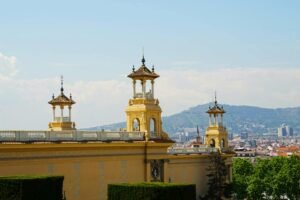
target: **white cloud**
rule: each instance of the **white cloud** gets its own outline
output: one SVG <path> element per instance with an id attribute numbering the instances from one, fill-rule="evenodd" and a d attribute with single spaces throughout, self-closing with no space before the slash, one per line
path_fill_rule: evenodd
<path id="1" fill-rule="evenodd" d="M 60 77 L 52 77 L 54 78 L 28 80 L 10 79 L 0 80 L 0 97 L 2 100 L 2 104 L 0 104 L 0 122 L 1 120 L 0 129 L 25 129 L 47 129 L 48 122 L 52 119 L 52 113 L 50 105 L 47 103 L 52 97 L 53 92 L 57 96 L 60 92 Z M 107 81 L 103 81 L 78 81 L 74 83 L 64 83 L 65 93 L 68 97 L 71 92 L 73 97 L 76 102 L 73 109 L 73 118 L 77 123 L 80 128 L 84 127 L 95 126 L 101 124 L 112 123 L 125 120 L 124 110 L 127 105 L 129 96 L 131 95 L 130 84 L 127 80 L 121 81 L 113 80 Z"/>
<path id="2" fill-rule="evenodd" d="M 194 105 L 207 102 L 212 100 L 216 89 L 220 103 L 253 105 L 267 107 L 281 107 L 296 106 L 300 105 L 300 69 L 288 69 L 246 68 L 229 68 L 231 69 L 207 70 L 203 71 L 191 70 L 179 71 L 181 70 L 162 71 L 161 76 L 160 85 L 157 89 L 161 100 L 164 104 L 165 110 L 167 114 L 174 113 Z"/>
<path id="3" fill-rule="evenodd" d="M 6 78 L 13 77 L 18 71 L 16 67 L 16 64 L 17 60 L 15 56 L 10 56 L 4 55 L 4 54 L 0 52 L 0 78 Z"/>
<path id="4" fill-rule="evenodd" d="M 164 115 L 169 115 L 199 104 L 208 102 L 213 99 L 214 91 L 217 90 L 219 103 L 254 105 L 266 107 L 277 107 L 300 106 L 300 69 L 282 69 L 232 68 L 230 69 L 208 70 L 173 70 L 157 71 L 161 76 L 156 82 L 155 89 L 156 97 L 159 98 Z M 48 123 L 51 119 L 51 109 L 47 102 L 50 100 L 53 92 L 57 95 L 59 93 L 60 85 L 59 76 L 46 79 L 24 80 L 13 78 L 0 80 L 0 97 L 2 100 L 0 107 L 0 128 L 15 129 L 46 129 Z M 73 117 L 79 127 L 87 127 L 109 123 L 122 121 L 126 120 L 125 109 L 132 94 L 131 81 L 124 77 L 124 80 L 92 81 L 84 81 L 80 80 L 73 83 L 69 83 L 65 80 L 65 95 L 72 93 L 74 100 L 78 103 L 74 104 Z"/>

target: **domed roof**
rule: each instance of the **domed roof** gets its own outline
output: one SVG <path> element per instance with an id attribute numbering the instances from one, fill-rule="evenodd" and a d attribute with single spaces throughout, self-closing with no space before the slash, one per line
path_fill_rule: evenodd
<path id="1" fill-rule="evenodd" d="M 69 99 L 68 97 L 63 94 L 65 93 L 61 93 L 60 95 L 54 98 L 54 95 L 53 98 L 51 101 L 47 102 L 52 105 L 71 105 L 76 103 L 76 102 L 72 100 L 72 98 L 71 94 Z"/>
<path id="2" fill-rule="evenodd" d="M 130 78 L 150 78 L 154 79 L 159 77 L 159 75 L 154 72 L 154 67 L 153 65 L 152 70 L 150 70 L 146 67 L 145 63 L 145 59 L 143 55 L 142 62 L 142 64 L 140 68 L 137 70 L 136 71 L 133 65 L 133 72 L 127 76 Z"/>
<path id="3" fill-rule="evenodd" d="M 76 103 L 77 102 L 73 101 L 71 93 L 69 99 L 66 95 L 65 97 L 63 85 L 63 77 L 61 77 L 61 94 L 59 96 L 55 97 L 53 93 L 52 100 L 48 102 L 49 104 L 54 105 L 71 105 Z"/>
<path id="4" fill-rule="evenodd" d="M 225 113 L 225 109 L 224 111 L 223 106 L 219 106 L 217 100 L 215 96 L 215 101 L 213 106 L 211 106 L 213 107 L 209 106 L 209 111 L 208 109 L 207 113 L 212 114 L 221 114 Z"/>

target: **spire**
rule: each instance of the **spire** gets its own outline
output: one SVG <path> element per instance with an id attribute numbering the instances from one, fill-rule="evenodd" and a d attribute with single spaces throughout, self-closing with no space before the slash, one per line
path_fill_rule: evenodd
<path id="1" fill-rule="evenodd" d="M 155 69 L 154 68 L 154 64 L 152 67 L 152 73 L 154 73 Z"/>
<path id="2" fill-rule="evenodd" d="M 200 137 L 200 133 L 198 125 L 197 126 L 197 136 Z"/>
<path id="3" fill-rule="evenodd" d="M 64 91 L 63 84 L 63 76 L 61 76 L 61 93 L 62 95 Z"/>
<path id="4" fill-rule="evenodd" d="M 133 72 L 135 72 L 135 66 L 133 64 L 132 71 Z"/>

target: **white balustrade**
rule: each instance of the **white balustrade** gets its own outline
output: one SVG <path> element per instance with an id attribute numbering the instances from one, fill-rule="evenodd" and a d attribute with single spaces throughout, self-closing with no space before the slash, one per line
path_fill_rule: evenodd
<path id="1" fill-rule="evenodd" d="M 177 154 L 175 155 L 180 154 L 205 154 L 213 152 L 217 152 L 217 150 L 218 149 L 209 147 L 203 146 L 205 147 L 193 147 L 195 148 L 189 147 L 172 147 L 168 148 L 167 152 L 170 154 Z"/>
<path id="2" fill-rule="evenodd" d="M 144 140 L 144 132 L 116 132 L 94 131 L 50 131 L 10 131 L 0 130 L 0 142 L 12 141 L 15 142 L 24 142 L 47 141 L 51 142 L 60 141 L 72 141 L 76 142 L 87 141 L 96 141 L 94 140 L 101 141 L 136 141 L 134 140 L 140 141 Z"/>
<path id="3" fill-rule="evenodd" d="M 55 122 L 70 122 L 70 118 L 68 117 L 55 117 Z"/>

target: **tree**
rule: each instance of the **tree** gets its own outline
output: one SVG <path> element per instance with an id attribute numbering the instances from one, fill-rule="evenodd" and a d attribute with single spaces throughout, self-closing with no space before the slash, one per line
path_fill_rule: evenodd
<path id="1" fill-rule="evenodd" d="M 287 196 L 291 200 L 300 198 L 300 172 L 299 174 L 300 166 L 300 162 L 299 157 L 295 156 L 290 157 L 292 158 L 286 158 L 282 160 L 281 161 L 281 166 L 278 170 L 274 176 L 274 181 L 272 184 L 272 197 L 275 199 L 282 199 L 283 196 Z"/>
<path id="2" fill-rule="evenodd" d="M 274 200 L 278 199 L 282 199 L 283 197 L 287 197 L 292 200 L 299 199 L 300 191 L 300 187 L 299 183 L 300 177 L 299 170 L 300 172 L 300 162 L 299 157 L 295 156 L 291 156 L 290 158 L 286 157 L 275 157 L 271 159 L 260 160 L 255 168 L 254 174 L 250 177 L 253 179 L 261 178 L 263 189 L 262 193 L 264 194 L 265 198 L 274 199 Z M 251 193 L 248 194 L 251 195 Z"/>
<path id="3" fill-rule="evenodd" d="M 251 163 L 249 159 L 236 158 L 233 162 L 233 193 L 234 193 L 236 198 L 239 199 L 243 199 L 247 197 L 247 189 L 249 177 L 251 176 L 254 170 L 253 164 Z"/>
<path id="4" fill-rule="evenodd" d="M 235 159 L 233 167 L 233 189 L 238 199 L 251 199 L 255 200 L 264 199 L 268 199 L 277 200 L 287 198 L 291 200 L 295 200 L 300 199 L 300 160 L 298 156 L 293 156 L 289 158 L 283 157 L 276 157 L 269 159 L 258 159 L 255 165 L 246 160 L 240 159 Z"/>
<path id="5" fill-rule="evenodd" d="M 264 194 L 266 186 L 265 188 L 264 181 L 262 180 L 258 177 L 251 177 L 251 179 L 249 179 L 247 189 L 247 199 L 252 200 L 259 200 L 264 199 L 265 194 Z"/>
<path id="6" fill-rule="evenodd" d="M 206 195 L 202 198 L 200 196 L 200 199 L 213 200 L 222 200 L 222 199 L 226 192 L 226 190 L 229 186 L 226 182 L 227 173 L 227 169 L 225 163 L 225 158 L 221 156 L 220 152 L 216 152 L 218 153 L 211 153 L 210 157 L 211 165 L 207 168 L 208 174 L 207 173 L 208 181 L 208 190 Z"/>

